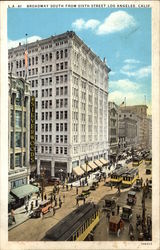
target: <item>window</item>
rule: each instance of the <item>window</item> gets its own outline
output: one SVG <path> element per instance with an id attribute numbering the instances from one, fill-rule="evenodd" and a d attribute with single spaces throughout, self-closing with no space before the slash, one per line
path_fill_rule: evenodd
<path id="1" fill-rule="evenodd" d="M 48 108 L 48 101 L 46 101 L 45 104 L 45 108 Z"/>
<path id="2" fill-rule="evenodd" d="M 38 124 L 35 124 L 35 130 L 37 133 L 38 129 Z"/>
<path id="3" fill-rule="evenodd" d="M 35 116 L 35 120 L 38 120 L 38 113 L 36 111 Z"/>
<path id="4" fill-rule="evenodd" d="M 52 147 L 50 145 L 49 150 L 50 155 L 52 152 Z"/>
<path id="5" fill-rule="evenodd" d="M 46 143 L 48 143 L 48 135 L 46 135 L 45 138 Z"/>
<path id="6" fill-rule="evenodd" d="M 60 131 L 63 131 L 63 123 L 60 123 Z"/>
<path id="7" fill-rule="evenodd" d="M 60 95 L 63 95 L 63 87 L 61 87 L 60 90 Z"/>
<path id="8" fill-rule="evenodd" d="M 59 131 L 59 123 L 56 123 L 56 131 Z"/>
<path id="9" fill-rule="evenodd" d="M 22 112 L 20 111 L 16 111 L 16 120 L 15 118 L 16 122 L 16 127 L 19 128 L 22 126 Z"/>
<path id="10" fill-rule="evenodd" d="M 36 64 L 38 64 L 38 57 L 36 55 Z"/>
<path id="11" fill-rule="evenodd" d="M 56 147 L 56 154 L 59 154 L 59 147 Z"/>
<path id="12" fill-rule="evenodd" d="M 44 65 L 42 68 L 42 73 L 44 73 Z"/>
<path id="13" fill-rule="evenodd" d="M 13 154 L 10 154 L 10 169 L 14 169 L 13 164 Z"/>
<path id="14" fill-rule="evenodd" d="M 35 104 L 35 108 L 38 109 L 38 101 L 36 101 Z"/>
<path id="15" fill-rule="evenodd" d="M 34 57 L 32 57 L 32 65 L 34 65 Z"/>
<path id="16" fill-rule="evenodd" d="M 52 100 L 49 100 L 49 107 L 52 108 Z"/>
<path id="17" fill-rule="evenodd" d="M 48 61 L 48 54 L 46 54 L 46 61 Z"/>
<path id="18" fill-rule="evenodd" d="M 46 74 L 48 71 L 48 64 L 46 67 Z"/>
<path id="19" fill-rule="evenodd" d="M 44 101 L 42 101 L 41 104 L 41 108 L 44 109 Z"/>
<path id="20" fill-rule="evenodd" d="M 59 51 L 57 51 L 56 54 L 56 59 L 59 59 Z"/>
<path id="21" fill-rule="evenodd" d="M 49 83 L 51 86 L 52 82 L 52 77 L 49 77 Z"/>
<path id="22" fill-rule="evenodd" d="M 49 91 L 49 96 L 52 96 L 52 88 L 50 88 Z"/>
<path id="23" fill-rule="evenodd" d="M 35 83 L 36 87 L 38 87 L 38 80 L 35 80 L 36 85 Z"/>
<path id="24" fill-rule="evenodd" d="M 52 112 L 49 112 L 49 118 L 51 121 L 52 117 Z"/>
<path id="25" fill-rule="evenodd" d="M 17 147 L 21 147 L 22 146 L 21 141 L 22 136 L 21 138 L 21 132 L 16 132 L 15 135 L 15 146 Z"/>
<path id="26" fill-rule="evenodd" d="M 64 119 L 67 119 L 68 117 L 68 112 L 66 111 L 64 111 Z"/>
<path id="27" fill-rule="evenodd" d="M 63 143 L 63 135 L 60 135 L 60 142 Z"/>
<path id="28" fill-rule="evenodd" d="M 42 97 L 44 97 L 44 89 L 42 89 Z"/>
<path id="29" fill-rule="evenodd" d="M 64 95 L 67 95 L 68 93 L 68 87 L 66 85 L 64 88 Z"/>
<path id="30" fill-rule="evenodd" d="M 68 51 L 69 50 L 65 49 L 65 58 L 68 57 Z"/>
<path id="31" fill-rule="evenodd" d="M 68 124 L 66 123 L 64 123 L 64 131 L 67 131 L 68 129 Z"/>
<path id="32" fill-rule="evenodd" d="M 44 146 L 41 146 L 41 153 L 44 153 Z"/>
<path id="33" fill-rule="evenodd" d="M 68 105 L 68 99 L 64 99 L 64 107 L 67 107 Z"/>
<path id="34" fill-rule="evenodd" d="M 42 135 L 41 138 L 41 142 L 44 142 L 44 135 Z"/>
<path id="35" fill-rule="evenodd" d="M 59 71 L 59 64 L 56 64 L 56 71 Z"/>
<path id="36" fill-rule="evenodd" d="M 42 118 L 40 119 L 44 120 L 44 112 L 42 112 L 41 116 Z"/>
<path id="37" fill-rule="evenodd" d="M 22 105 L 21 98 L 21 92 L 19 90 L 16 94 L 16 105 L 21 106 Z"/>
<path id="38" fill-rule="evenodd" d="M 56 95 L 59 95 L 59 88 L 56 88 Z"/>
<path id="39" fill-rule="evenodd" d="M 60 99 L 60 107 L 63 107 L 63 99 Z"/>
<path id="40" fill-rule="evenodd" d="M 44 86 L 44 79 L 41 79 L 42 86 Z"/>
<path id="41" fill-rule="evenodd" d="M 34 80 L 32 80 L 32 87 L 34 87 Z"/>
<path id="42" fill-rule="evenodd" d="M 65 69 L 69 68 L 68 67 L 68 62 L 65 62 Z"/>
<path id="43" fill-rule="evenodd" d="M 66 134 L 65 136 L 64 134 L 64 143 L 67 143 L 67 139 L 68 139 Z"/>
<path id="44" fill-rule="evenodd" d="M 36 74 L 38 74 L 38 68 L 34 69 L 36 70 Z"/>
<path id="45" fill-rule="evenodd" d="M 56 76 L 56 84 L 59 84 L 59 76 Z"/>
<path id="46" fill-rule="evenodd" d="M 49 131 L 52 131 L 52 124 L 50 122 L 49 127 Z"/>
<path id="47" fill-rule="evenodd" d="M 60 83 L 63 83 L 63 75 L 61 75 L 60 78 Z"/>
<path id="48" fill-rule="evenodd" d="M 62 51 L 61 49 L 60 54 L 61 60 L 63 57 L 63 49 Z"/>
<path id="49" fill-rule="evenodd" d="M 41 127 L 42 128 L 42 132 L 44 132 L 44 124 L 42 124 Z"/>
<path id="50" fill-rule="evenodd" d="M 67 154 L 67 147 L 64 147 L 64 154 Z"/>
<path id="51" fill-rule="evenodd" d="M 56 102 L 56 108 L 59 108 L 59 99 L 57 99 Z"/>
<path id="52" fill-rule="evenodd" d="M 60 154 L 63 154 L 63 147 L 60 147 Z"/>
<path id="53" fill-rule="evenodd" d="M 13 148 L 14 146 L 14 136 L 13 138 L 14 135 L 12 131 L 10 134 L 10 147 Z"/>
<path id="54" fill-rule="evenodd" d="M 44 55 L 42 55 L 41 60 L 42 58 L 42 63 L 44 63 Z"/>
<path id="55" fill-rule="evenodd" d="M 56 135 L 56 143 L 59 143 L 59 135 Z"/>
<path id="56" fill-rule="evenodd" d="M 10 113 L 10 117 L 11 127 L 15 126 L 14 125 L 14 113 L 12 109 Z"/>
<path id="57" fill-rule="evenodd" d="M 56 119 L 59 119 L 59 111 L 56 111 Z"/>
<path id="58" fill-rule="evenodd" d="M 45 115 L 45 119 L 48 120 L 48 112 L 46 112 Z"/>
<path id="59" fill-rule="evenodd" d="M 64 82 L 66 83 L 68 79 L 68 75 L 64 75 Z"/>
<path id="60" fill-rule="evenodd" d="M 60 111 L 60 119 L 63 119 L 63 111 Z"/>
<path id="61" fill-rule="evenodd" d="M 35 97 L 38 97 L 38 90 L 36 90 L 36 94 Z"/>
<path id="62" fill-rule="evenodd" d="M 52 60 L 52 53 L 49 53 L 49 59 Z"/>
<path id="63" fill-rule="evenodd" d="M 52 135 L 49 135 L 49 142 L 52 142 Z"/>
<path id="64" fill-rule="evenodd" d="M 60 69 L 63 70 L 63 63 L 60 63 Z"/>
<path id="65" fill-rule="evenodd" d="M 48 124 L 45 124 L 45 131 L 48 132 Z"/>
<path id="66" fill-rule="evenodd" d="M 49 68 L 50 72 L 52 72 L 52 66 L 51 64 Z"/>
<path id="67" fill-rule="evenodd" d="M 21 167 L 22 165 L 22 161 L 21 163 L 22 159 L 21 153 L 17 153 L 19 154 L 15 154 L 15 167 Z"/>

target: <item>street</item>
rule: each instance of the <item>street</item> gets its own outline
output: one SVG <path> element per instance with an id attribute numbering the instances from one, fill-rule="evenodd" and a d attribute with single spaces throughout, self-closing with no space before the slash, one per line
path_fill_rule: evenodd
<path id="1" fill-rule="evenodd" d="M 51 211 L 42 218 L 30 219 L 18 226 L 14 228 L 8 232 L 8 236 L 10 241 L 38 241 L 42 239 L 47 231 L 77 207 L 76 204 L 76 187 L 71 188 L 67 191 L 61 187 L 60 191 L 58 196 L 63 197 L 65 193 L 65 200 L 62 199 L 63 203 L 61 208 L 57 208 L 54 217 Z M 102 207 L 105 197 L 116 197 L 118 203 L 121 207 L 126 204 L 127 190 L 128 192 L 129 188 L 121 190 L 121 194 L 119 198 L 116 193 L 118 189 L 114 187 L 111 189 L 110 187 L 104 186 L 104 182 L 103 180 L 99 183 L 99 187 L 96 190 L 92 191 L 90 195 L 86 198 L 86 202 L 90 202 L 99 203 Z M 129 240 L 128 233 L 128 223 L 125 222 L 125 228 L 119 238 L 114 235 L 110 235 L 108 232 L 108 224 L 105 213 L 103 213 L 99 224 L 96 228 L 94 232 L 94 241 L 111 240 Z M 135 228 L 136 219 L 135 221 L 136 214 L 142 214 L 141 203 L 142 196 L 142 192 L 137 193 L 137 202 L 133 209 L 133 216 L 132 220 L 134 223 Z M 139 172 L 140 178 L 142 177 L 144 181 L 148 178 L 151 178 L 151 175 L 145 175 L 145 164 L 142 163 L 139 167 Z M 151 199 L 147 198 L 146 201 L 146 207 L 147 209 L 146 214 L 151 214 L 152 209 L 151 204 Z M 46 187 L 46 193 L 52 192 L 53 186 L 51 187 Z M 79 187 L 78 190 L 79 194 L 82 192 L 83 187 Z M 83 204 L 83 201 L 79 201 L 79 205 Z M 129 168 L 132 166 L 132 163 L 128 164 Z"/>

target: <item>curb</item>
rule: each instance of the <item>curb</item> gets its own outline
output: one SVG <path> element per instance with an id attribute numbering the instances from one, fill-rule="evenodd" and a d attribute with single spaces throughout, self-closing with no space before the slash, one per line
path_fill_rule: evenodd
<path id="1" fill-rule="evenodd" d="M 9 228 L 8 227 L 8 231 L 9 231 L 22 224 L 31 218 L 26 218 L 25 220 L 21 222 L 16 224 L 13 226 Z"/>

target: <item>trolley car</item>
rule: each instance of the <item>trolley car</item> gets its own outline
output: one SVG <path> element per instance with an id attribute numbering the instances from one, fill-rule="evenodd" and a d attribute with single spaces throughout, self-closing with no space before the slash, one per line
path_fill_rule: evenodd
<path id="1" fill-rule="evenodd" d="M 122 175 L 123 180 L 122 178 L 122 186 L 124 187 L 128 187 L 132 185 L 136 180 L 137 179 L 139 178 L 139 173 L 138 169 L 133 168 L 129 170 L 127 170 L 129 171 Z"/>
<path id="2" fill-rule="evenodd" d="M 142 157 L 133 157 L 132 165 L 135 166 L 139 166 L 143 161 Z"/>
<path id="3" fill-rule="evenodd" d="M 98 206 L 93 203 L 87 203 L 83 205 L 82 205 L 72 212 L 53 227 L 48 231 L 43 239 L 45 241 L 82 241 L 86 239 L 87 238 L 98 223 L 100 214 Z"/>
<path id="4" fill-rule="evenodd" d="M 115 171 L 111 174 L 111 178 L 110 181 L 113 185 L 117 185 L 121 183 L 123 178 L 122 175 L 128 171 L 128 167 L 122 167 L 122 168 Z"/>

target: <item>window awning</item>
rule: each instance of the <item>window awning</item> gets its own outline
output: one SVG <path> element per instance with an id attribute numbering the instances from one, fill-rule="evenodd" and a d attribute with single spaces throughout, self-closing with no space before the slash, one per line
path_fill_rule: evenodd
<path id="1" fill-rule="evenodd" d="M 89 161 L 91 162 L 88 162 L 88 164 L 92 169 L 96 169 L 97 167 L 97 166 L 93 161 Z"/>
<path id="2" fill-rule="evenodd" d="M 103 165 L 105 165 L 109 163 L 109 161 L 105 160 L 107 159 L 101 158 L 99 159 L 102 164 L 103 162 Z"/>
<path id="3" fill-rule="evenodd" d="M 13 203 L 11 202 L 15 202 L 15 198 L 9 193 L 8 194 L 8 204 Z"/>
<path id="4" fill-rule="evenodd" d="M 77 175 L 80 176 L 84 174 L 84 172 L 80 166 L 76 166 L 78 167 L 73 168 L 73 172 Z"/>
<path id="5" fill-rule="evenodd" d="M 95 160 L 94 162 L 98 167 L 102 167 L 103 165 L 99 160 Z"/>
<path id="6" fill-rule="evenodd" d="M 92 170 L 88 164 L 86 164 L 88 165 L 84 164 L 80 166 L 82 167 L 81 168 L 86 172 L 88 172 Z"/>
<path id="7" fill-rule="evenodd" d="M 12 189 L 11 192 L 12 193 L 20 199 L 25 197 L 25 196 L 29 195 L 33 193 L 35 193 L 39 191 L 39 188 L 33 185 L 29 184 L 28 184 L 26 185 L 25 185 Z"/>

